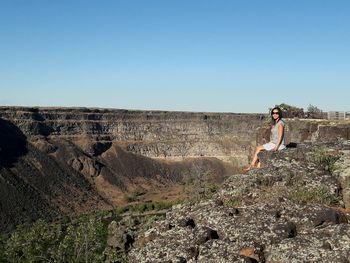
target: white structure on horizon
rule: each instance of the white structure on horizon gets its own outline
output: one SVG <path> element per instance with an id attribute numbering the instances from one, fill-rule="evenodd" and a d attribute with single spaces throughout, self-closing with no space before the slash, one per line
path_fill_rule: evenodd
<path id="1" fill-rule="evenodd" d="M 329 111 L 327 115 L 327 118 L 330 120 L 341 120 L 350 119 L 350 112 L 340 111 Z"/>

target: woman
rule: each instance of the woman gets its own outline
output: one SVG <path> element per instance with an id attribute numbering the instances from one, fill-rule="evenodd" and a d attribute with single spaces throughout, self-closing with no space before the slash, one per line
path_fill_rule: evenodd
<path id="1" fill-rule="evenodd" d="M 270 142 L 267 143 L 262 145 L 258 145 L 257 147 L 250 165 L 246 168 L 243 170 L 246 172 L 253 168 L 258 168 L 260 167 L 260 163 L 258 159 L 258 154 L 262 151 L 266 150 L 269 151 L 273 151 L 275 152 L 286 148 L 285 144 L 284 135 L 284 131 L 285 123 L 282 119 L 282 112 L 280 108 L 278 107 L 274 107 L 271 112 L 272 124 L 273 124 L 271 130 Z"/>

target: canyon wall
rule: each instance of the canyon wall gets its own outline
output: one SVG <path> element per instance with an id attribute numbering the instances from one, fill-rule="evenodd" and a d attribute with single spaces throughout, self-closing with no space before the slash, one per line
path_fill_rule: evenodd
<path id="1" fill-rule="evenodd" d="M 0 107 L 0 118 L 11 121 L 15 125 L 30 139 L 42 137 L 60 138 L 84 145 L 84 141 L 93 141 L 102 145 L 113 141 L 127 151 L 149 157 L 156 158 L 164 158 L 170 160 L 180 160 L 186 157 L 213 157 L 239 165 L 247 163 L 247 157 L 255 145 L 257 129 L 263 124 L 264 114 L 205 113 L 176 112 L 156 111 L 114 110 L 104 109 L 70 108 L 44 108 Z"/>
<path id="2" fill-rule="evenodd" d="M 28 140 L 34 140 L 47 137 L 59 139 L 60 138 L 79 144 L 84 148 L 84 142 L 89 141 L 96 143 L 91 151 L 97 150 L 102 147 L 108 147 L 108 142 L 115 142 L 124 149 L 130 152 L 153 158 L 164 158 L 170 160 L 181 160 L 187 157 L 215 157 L 221 160 L 235 162 L 241 164 L 247 162 L 247 158 L 257 143 L 267 142 L 270 133 L 265 114 L 210 113 L 126 110 L 110 109 L 64 108 L 4 107 L 0 107 L 0 118 L 10 122 L 21 130 Z M 286 119 L 286 142 L 299 142 L 315 140 L 332 140 L 338 138 L 350 139 L 349 123 L 345 122 L 311 119 Z"/>

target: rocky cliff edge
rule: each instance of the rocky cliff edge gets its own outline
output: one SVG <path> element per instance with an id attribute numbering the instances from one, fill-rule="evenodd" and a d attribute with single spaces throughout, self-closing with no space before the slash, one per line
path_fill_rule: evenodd
<path id="1" fill-rule="evenodd" d="M 177 205 L 168 213 L 165 220 L 158 222 L 146 232 L 139 235 L 129 253 L 129 262 L 241 262 L 277 262 L 281 263 L 302 262 L 350 262 L 350 247 L 349 200 L 348 196 L 350 175 L 350 140 L 333 143 L 300 144 L 295 147 L 276 153 L 264 152 L 260 158 L 265 167 L 251 171 L 247 174 L 237 174 L 230 177 L 224 184 L 220 192 L 212 199 L 198 203 Z"/>

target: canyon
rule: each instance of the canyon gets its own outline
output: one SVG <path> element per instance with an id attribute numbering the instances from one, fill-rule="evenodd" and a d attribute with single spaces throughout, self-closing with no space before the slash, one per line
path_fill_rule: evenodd
<path id="1" fill-rule="evenodd" d="M 58 215 L 80 213 L 113 208 L 127 203 L 130 196 L 143 200 L 177 198 L 182 194 L 178 183 L 200 177 L 204 171 L 213 182 L 222 182 L 225 176 L 232 173 L 248 161 L 248 156 L 255 143 L 256 132 L 265 117 L 260 114 L 203 113 L 117 110 L 111 109 L 4 107 L 0 107 L 0 137 L 1 223 L 2 229 L 28 221 L 34 221 L 39 218 L 52 218 Z M 146 195 L 153 191 L 155 196 Z"/>
<path id="2" fill-rule="evenodd" d="M 145 201 L 160 200 L 172 200 L 182 196 L 182 188 L 178 186 L 185 181 L 206 177 L 211 182 L 223 182 L 228 175 L 236 173 L 249 162 L 249 158 L 257 143 L 265 143 L 268 139 L 269 130 L 265 114 L 209 113 L 123 110 L 112 109 L 6 107 L 0 107 L 0 169 L 1 230 L 7 229 L 17 224 L 42 218 L 52 218 L 62 215 L 112 209 L 136 199 Z M 286 142 L 300 143 L 306 141 L 344 139 L 349 139 L 349 124 L 333 123 L 326 120 L 298 119 L 287 119 Z"/>

